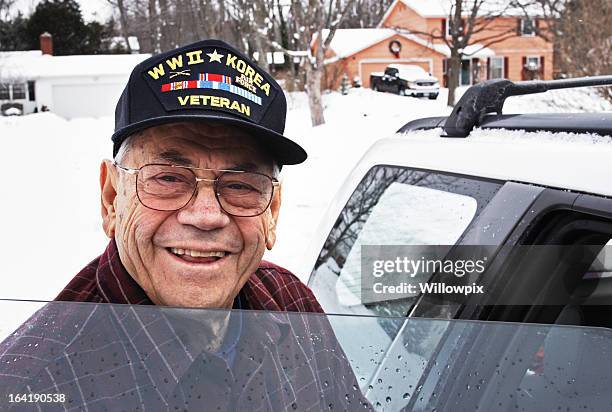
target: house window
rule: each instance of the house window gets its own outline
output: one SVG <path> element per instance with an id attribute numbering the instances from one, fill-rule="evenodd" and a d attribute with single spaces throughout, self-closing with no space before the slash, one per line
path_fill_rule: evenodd
<path id="1" fill-rule="evenodd" d="M 9 84 L 5 83 L 0 83 L 0 100 L 10 100 Z"/>
<path id="2" fill-rule="evenodd" d="M 523 36 L 535 36 L 536 32 L 536 20 L 533 18 L 522 18 L 520 21 L 520 34 Z"/>
<path id="3" fill-rule="evenodd" d="M 489 79 L 498 79 L 505 78 L 504 67 L 504 57 L 491 57 L 489 61 L 490 66 L 489 69 Z"/>
<path id="4" fill-rule="evenodd" d="M 526 61 L 525 68 L 529 70 L 539 70 L 540 66 L 540 56 L 527 56 Z"/>
<path id="5" fill-rule="evenodd" d="M 15 83 L 17 84 L 12 84 L 12 91 L 13 97 L 12 95 L 13 100 L 21 100 L 26 98 L 26 89 L 25 84 L 21 83 Z"/>
<path id="6" fill-rule="evenodd" d="M 444 19 L 443 22 L 443 27 L 445 34 L 446 37 L 451 37 L 451 28 L 450 19 Z M 464 32 L 464 30 L 465 22 L 462 18 L 462 20 L 458 29 L 459 34 Z"/>

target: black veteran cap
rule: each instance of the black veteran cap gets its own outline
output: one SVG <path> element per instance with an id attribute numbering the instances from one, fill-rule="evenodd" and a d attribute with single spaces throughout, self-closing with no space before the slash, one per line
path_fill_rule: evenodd
<path id="1" fill-rule="evenodd" d="M 115 114 L 115 131 L 113 135 L 113 155 L 117 154 L 121 144 L 130 134 L 152 126 L 179 121 L 213 120 L 234 125 L 245 129 L 268 149 L 279 164 L 299 164 L 308 156 L 302 147 L 283 136 L 286 114 L 286 101 L 283 91 L 272 77 L 256 65 L 241 52 L 220 40 L 204 40 L 148 58 L 134 68 L 118 102 Z"/>

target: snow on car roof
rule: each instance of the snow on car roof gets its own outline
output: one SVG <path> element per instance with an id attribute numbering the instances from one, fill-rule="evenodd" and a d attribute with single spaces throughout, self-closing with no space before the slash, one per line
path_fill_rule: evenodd
<path id="1" fill-rule="evenodd" d="M 429 77 L 428 72 L 420 66 L 405 64 L 392 64 L 387 67 L 398 69 L 401 75 L 409 77 L 412 76 L 424 76 Z"/>
<path id="2" fill-rule="evenodd" d="M 512 131 L 500 129 L 475 129 L 470 136 L 464 139 L 440 137 L 441 129 L 435 129 L 399 134 L 387 139 L 383 139 L 374 144 L 356 168 L 364 173 L 376 164 L 388 164 L 443 171 L 502 180 L 510 180 L 597 194 L 612 196 L 612 138 L 591 134 Z"/>
<path id="3" fill-rule="evenodd" d="M 417 65 L 405 64 L 391 64 L 387 67 L 395 68 L 401 71 L 402 70 L 417 72 L 427 72 L 423 68 Z"/>

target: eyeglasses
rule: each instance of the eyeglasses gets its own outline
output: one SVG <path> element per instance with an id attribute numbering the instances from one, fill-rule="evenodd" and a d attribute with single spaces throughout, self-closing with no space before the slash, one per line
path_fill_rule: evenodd
<path id="1" fill-rule="evenodd" d="M 137 175 L 136 182 L 136 193 L 141 204 L 150 209 L 161 211 L 175 211 L 184 207 L 196 196 L 199 182 L 204 181 L 213 183 L 215 196 L 222 210 L 230 215 L 238 217 L 252 217 L 260 215 L 269 207 L 273 197 L 274 187 L 281 184 L 276 180 L 262 173 L 230 170 L 197 168 L 167 164 L 147 164 L 137 169 L 128 168 L 113 162 L 116 167 L 128 173 Z M 217 172 L 221 173 L 214 179 L 201 178 L 196 175 L 197 170 Z"/>

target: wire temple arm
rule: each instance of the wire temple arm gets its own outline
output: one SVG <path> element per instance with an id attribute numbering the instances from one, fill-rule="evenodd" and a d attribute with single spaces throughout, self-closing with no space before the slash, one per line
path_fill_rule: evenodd
<path id="1" fill-rule="evenodd" d="M 514 82 L 502 79 L 486 81 L 469 88 L 461 98 L 444 124 L 445 137 L 466 137 L 475 126 L 479 125 L 485 115 L 492 113 L 502 114 L 503 106 L 506 98 L 513 96 L 541 93 L 549 90 L 573 88 L 577 87 L 612 86 L 612 76 L 594 76 L 581 78 L 544 81 L 532 81 Z"/>

